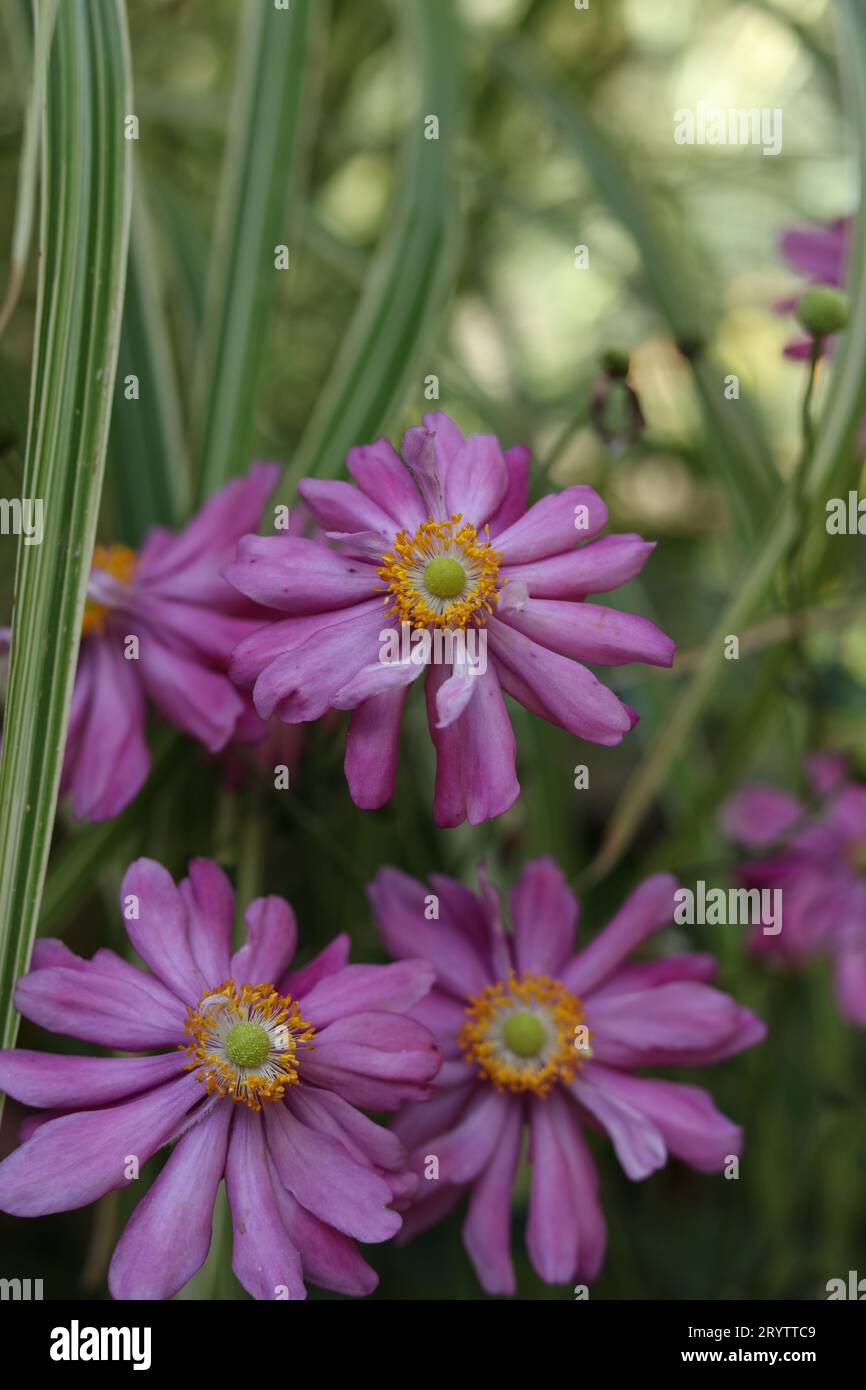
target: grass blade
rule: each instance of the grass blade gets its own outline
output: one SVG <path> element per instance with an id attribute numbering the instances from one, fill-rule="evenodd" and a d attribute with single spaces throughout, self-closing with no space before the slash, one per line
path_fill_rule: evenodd
<path id="1" fill-rule="evenodd" d="M 3 1002 L 2 1044 L 14 1043 L 18 1019 L 10 1002 L 15 980 L 27 967 L 38 914 L 55 813 L 69 707 L 102 480 L 120 329 L 130 210 L 130 146 L 124 137 L 124 116 L 132 109 L 125 10 L 121 0 L 66 0 L 59 10 L 48 76 L 41 155 L 40 273 L 24 486 L 25 496 L 44 501 L 44 536 L 41 545 L 19 543 L 9 680 L 0 779 L 0 998 Z M 44 5 L 36 4 L 37 33 L 45 18 Z"/>
<path id="2" fill-rule="evenodd" d="M 58 0 L 46 0 L 38 29 L 35 37 L 32 88 L 25 121 L 25 128 L 18 177 L 18 186 L 10 265 L 10 276 L 5 297 L 0 312 L 0 333 L 1 335 L 16 306 L 25 272 L 31 238 L 35 203 L 41 118 L 50 53 L 57 11 Z"/>
<path id="3" fill-rule="evenodd" d="M 239 11 L 241 50 L 229 141 L 225 157 L 215 243 L 210 263 L 201 359 L 197 373 L 194 415 L 199 497 L 204 498 L 248 465 L 270 311 L 277 292 L 276 245 L 287 245 L 291 256 L 291 223 L 297 220 L 299 210 L 291 195 L 299 186 L 307 121 L 311 113 L 312 47 L 325 12 L 320 0 L 295 0 L 288 10 L 277 9 L 267 0 L 257 0 Z M 287 227 L 286 210 L 291 210 L 291 222 Z"/>
<path id="4" fill-rule="evenodd" d="M 442 304 L 454 260 L 454 228 L 458 220 L 450 168 L 457 124 L 457 36 L 450 3 L 413 0 L 402 8 L 407 20 L 406 47 L 418 64 L 419 106 L 412 116 L 406 143 L 404 172 L 398 180 L 399 204 L 393 226 L 374 258 L 356 311 L 331 375 L 322 392 L 278 496 L 284 503 L 294 501 L 294 486 L 301 475 L 334 476 L 341 467 L 349 446 L 371 440 L 386 429 L 418 362 L 418 354 Z M 424 120 L 434 114 L 439 121 L 439 139 L 425 139 Z"/>
<path id="5" fill-rule="evenodd" d="M 136 546 L 149 527 L 157 523 L 168 525 L 181 523 L 188 509 L 190 488 L 179 390 L 174 370 L 171 345 L 164 315 L 164 292 L 140 167 L 136 172 L 130 239 L 129 260 L 106 472 L 106 488 L 111 500 L 116 530 L 114 538 Z M 135 375 L 137 396 L 128 398 L 126 382 Z"/>

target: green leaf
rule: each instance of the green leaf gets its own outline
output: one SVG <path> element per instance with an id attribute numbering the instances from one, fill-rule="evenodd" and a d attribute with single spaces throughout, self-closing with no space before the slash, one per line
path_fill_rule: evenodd
<path id="1" fill-rule="evenodd" d="M 401 9 L 406 21 L 406 51 L 417 66 L 418 103 L 407 130 L 403 175 L 396 180 L 399 202 L 390 229 L 373 259 L 362 294 L 331 375 L 321 394 L 277 497 L 284 502 L 293 502 L 295 484 L 301 475 L 334 476 L 342 466 L 348 448 L 373 439 L 388 427 L 418 366 L 419 354 L 440 311 L 455 263 L 456 192 L 450 170 L 457 131 L 457 36 L 450 0 L 408 0 Z M 424 122 L 427 115 L 435 115 L 439 123 L 438 139 L 425 138 Z"/>
<path id="2" fill-rule="evenodd" d="M 40 125 L 51 45 L 56 17 L 58 0 L 45 0 L 42 19 L 37 31 L 34 56 L 32 88 L 26 116 L 23 144 L 18 174 L 18 186 L 8 288 L 0 312 L 0 333 L 2 333 L 14 310 L 24 277 L 31 238 L 36 192 Z"/>
<path id="3" fill-rule="evenodd" d="M 44 501 L 44 536 L 40 545 L 19 544 L 8 693 L 0 776 L 0 997 L 4 1002 L 2 1045 L 14 1043 L 18 1019 L 10 1002 L 14 983 L 27 966 L 36 925 L 51 838 L 102 479 L 120 331 L 130 211 L 130 146 L 124 137 L 124 116 L 132 109 L 125 10 L 121 0 L 65 0 L 59 8 L 47 84 L 41 160 L 40 271 L 24 488 L 25 497 Z M 36 3 L 37 45 L 46 16 L 45 5 Z"/>
<path id="4" fill-rule="evenodd" d="M 326 9 L 319 0 L 295 0 L 288 10 L 277 9 L 267 0 L 255 0 L 238 11 L 240 55 L 229 141 L 224 162 L 215 242 L 209 266 L 206 308 L 194 403 L 194 433 L 199 497 L 203 499 L 248 464 L 271 309 L 278 292 L 278 277 L 288 272 L 275 268 L 275 247 L 291 244 L 300 216 L 299 188 L 307 124 L 313 109 L 313 46 Z"/>
<path id="5" fill-rule="evenodd" d="M 164 311 L 164 291 L 159 272 L 160 259 L 156 249 L 140 169 L 137 169 L 132 215 L 129 261 L 106 472 L 106 490 L 111 502 L 116 531 L 112 538 L 135 546 L 153 524 L 180 524 L 188 511 L 190 491 L 180 398 Z M 125 382 L 133 375 L 137 380 L 137 398 L 127 398 Z"/>

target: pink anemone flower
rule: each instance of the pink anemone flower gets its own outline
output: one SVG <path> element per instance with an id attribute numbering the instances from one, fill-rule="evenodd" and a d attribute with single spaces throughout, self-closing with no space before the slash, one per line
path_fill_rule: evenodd
<path id="1" fill-rule="evenodd" d="M 713 957 L 689 953 L 635 964 L 626 959 L 637 945 L 673 918 L 677 882 L 667 874 L 650 877 L 631 894 L 607 926 L 575 955 L 574 940 L 579 904 L 551 859 L 528 862 L 509 899 L 512 931 L 503 926 L 498 895 L 482 874 L 480 895 L 447 878 L 432 876 L 428 887 L 391 868 L 382 869 L 368 891 L 382 940 L 394 958 L 423 954 L 436 970 L 436 987 L 410 1011 L 436 1035 L 444 1058 L 433 1098 L 425 1105 L 408 1104 L 392 1126 L 411 1151 L 410 1166 L 421 1176 L 417 1201 L 406 1215 L 401 1240 L 427 1228 L 468 1195 L 463 1240 L 482 1286 L 490 1295 L 515 1293 L 510 1250 L 511 1197 L 520 1158 L 523 1132 L 528 1128 L 531 1178 L 526 1239 L 533 1268 L 549 1284 L 596 1278 L 607 1242 L 596 1170 L 584 1137 L 587 1127 L 606 1132 L 628 1177 L 638 1181 L 664 1165 L 670 1153 L 702 1172 L 718 1172 L 742 1149 L 742 1131 L 716 1109 L 708 1093 L 697 1087 L 634 1074 L 637 1067 L 705 1067 L 762 1040 L 765 1026 L 754 1014 L 708 983 L 716 971 Z"/>
<path id="2" fill-rule="evenodd" d="M 202 1265 L 208 1250 L 219 1183 L 225 1179 L 233 1226 L 233 1270 L 255 1299 L 304 1298 L 304 1279 L 343 1293 L 367 1294 L 377 1279 L 352 1242 L 382 1242 L 395 1234 L 402 1220 L 393 1207 L 409 1197 L 417 1180 L 404 1171 L 406 1153 L 398 1137 L 366 1117 L 358 1107 L 384 1111 L 426 1096 L 441 1057 L 427 1028 L 403 1015 L 430 989 L 433 970 L 418 959 L 394 965 L 348 965 L 349 938 L 340 935 L 307 965 L 291 970 L 297 933 L 291 907 L 280 897 L 257 898 L 246 910 L 247 943 L 231 955 L 234 897 L 225 874 L 209 860 L 193 860 L 179 888 L 160 864 L 143 858 L 130 866 L 121 888 L 121 903 L 131 942 L 152 973 L 143 972 L 105 948 L 83 961 L 58 941 L 38 941 L 32 969 L 19 981 L 14 1001 L 23 1015 L 46 1028 L 128 1053 L 157 1048 L 155 1055 L 100 1058 L 15 1050 L 0 1052 L 0 1087 L 20 1102 L 49 1110 L 29 1128 L 29 1138 L 0 1165 L 0 1209 L 23 1217 L 79 1208 L 137 1178 L 138 1167 L 169 1142 L 174 1146 L 160 1173 L 131 1216 L 110 1261 L 109 1288 L 117 1299 L 165 1299 L 182 1287 Z"/>
<path id="3" fill-rule="evenodd" d="M 147 778 L 151 762 L 145 735 L 148 699 L 167 721 L 215 753 L 232 739 L 258 737 L 262 725 L 226 673 L 233 648 L 260 624 L 264 615 L 223 579 L 219 571 L 233 558 L 239 537 L 260 524 L 263 507 L 277 480 L 277 465 L 255 463 L 246 477 L 234 480 L 212 497 L 177 535 L 159 527 L 150 531 L 138 553 L 123 545 L 96 545 L 89 582 L 77 672 L 71 706 L 61 790 L 70 792 L 75 818 L 97 821 L 113 817 L 134 798 Z"/>
<path id="4" fill-rule="evenodd" d="M 782 892 L 782 930 L 776 936 L 756 932 L 750 944 L 755 951 L 797 966 L 822 953 L 831 960 L 839 1009 L 850 1022 L 866 1027 L 866 788 L 848 777 L 843 759 L 830 755 L 815 755 L 806 765 L 815 803 L 809 808 L 789 793 L 770 785 L 758 784 L 739 790 L 722 808 L 721 825 L 727 837 L 758 856 L 738 865 L 737 878 L 746 888 Z"/>
<path id="5" fill-rule="evenodd" d="M 674 643 L 646 618 L 585 602 L 589 594 L 612 591 L 638 573 L 654 547 L 636 535 L 599 535 L 607 520 L 606 506 L 589 486 L 572 486 L 527 508 L 528 450 L 519 445 L 503 451 L 492 435 L 464 435 L 447 415 L 437 412 L 404 434 L 401 459 L 385 439 L 349 450 L 348 469 L 356 483 L 307 479 L 300 484 L 301 497 L 326 538 L 246 536 L 225 575 L 245 596 L 284 614 L 238 645 L 231 671 L 241 687 L 251 688 L 258 714 L 294 723 L 319 719 L 331 708 L 351 710 L 344 765 L 351 795 L 358 807 L 374 809 L 390 800 L 395 782 L 400 724 L 408 687 L 426 670 L 426 713 L 437 756 L 434 814 L 438 825 L 475 824 L 505 812 L 519 796 L 515 741 L 503 694 L 582 739 L 609 746 L 619 743 L 638 717 L 588 670 L 584 662 L 672 664 Z"/>

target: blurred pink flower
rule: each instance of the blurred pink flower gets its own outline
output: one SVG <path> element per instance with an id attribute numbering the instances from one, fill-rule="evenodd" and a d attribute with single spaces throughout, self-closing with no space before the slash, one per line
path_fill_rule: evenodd
<path id="1" fill-rule="evenodd" d="M 150 756 L 144 733 L 149 699 L 167 721 L 202 743 L 211 753 L 220 750 L 233 738 L 260 738 L 261 726 L 226 672 L 233 648 L 268 616 L 236 592 L 219 573 L 234 556 L 238 538 L 260 524 L 264 504 L 277 481 L 277 465 L 258 463 L 211 498 L 179 533 L 153 528 L 137 554 L 124 545 L 96 546 L 90 577 L 76 679 L 71 706 L 61 790 L 70 792 L 75 817 L 97 821 L 113 817 L 134 798 L 149 774 Z"/>
<path id="2" fill-rule="evenodd" d="M 803 964 L 816 953 L 826 954 L 832 962 L 839 1009 L 851 1022 L 866 1026 L 866 788 L 848 779 L 843 759 L 820 754 L 809 759 L 808 774 L 818 807 L 808 807 L 786 792 L 769 785 L 754 785 L 737 792 L 722 808 L 721 825 L 728 838 L 752 851 L 766 851 L 761 857 L 739 864 L 736 877 L 746 887 L 782 891 L 782 931 L 776 936 L 756 932 L 750 944 L 753 950 L 780 958 L 792 964 Z"/>

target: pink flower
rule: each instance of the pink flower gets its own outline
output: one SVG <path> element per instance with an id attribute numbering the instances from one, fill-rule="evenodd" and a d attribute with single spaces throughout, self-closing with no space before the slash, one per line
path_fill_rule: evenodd
<path id="1" fill-rule="evenodd" d="M 434 812 L 438 825 L 475 824 L 505 811 L 518 797 L 514 737 L 502 693 L 507 693 L 533 712 L 592 742 L 615 746 L 638 717 L 580 663 L 673 662 L 673 643 L 647 619 L 582 601 L 591 593 L 611 591 L 638 573 L 654 547 L 635 535 L 598 536 L 608 517 L 604 504 L 588 486 L 570 487 L 527 508 L 528 451 L 520 445 L 503 452 L 493 436 L 464 436 L 448 415 L 429 414 L 402 438 L 402 462 L 386 439 L 350 450 L 347 468 L 356 482 L 306 480 L 299 486 L 305 505 L 332 542 L 287 536 L 246 536 L 225 575 L 249 598 L 286 614 L 239 644 L 231 670 L 241 687 L 251 687 L 258 715 L 294 724 L 319 718 L 332 708 L 351 710 L 344 766 L 352 798 L 364 809 L 387 803 L 394 789 L 401 715 L 409 686 L 426 669 L 427 716 L 437 758 Z M 435 638 L 458 644 L 429 663 L 422 646 Z M 415 656 L 388 652 L 388 635 L 411 640 Z M 485 644 L 486 666 L 471 664 Z"/>
<path id="2" fill-rule="evenodd" d="M 771 786 L 757 784 L 737 792 L 722 808 L 721 825 L 728 838 L 754 851 L 763 851 L 762 856 L 739 865 L 737 879 L 747 888 L 782 890 L 782 931 L 777 935 L 754 934 L 751 948 L 798 966 L 817 953 L 826 954 L 832 962 L 839 1009 L 851 1022 L 866 1026 L 866 788 L 847 779 L 844 760 L 821 754 L 808 760 L 808 774 L 817 805 L 809 809 L 788 793 Z"/>
<path id="3" fill-rule="evenodd" d="M 780 242 L 781 253 L 792 268 L 805 276 L 813 283 L 841 288 L 844 284 L 847 266 L 847 246 L 851 219 L 843 218 L 829 224 L 790 228 L 783 235 Z M 812 350 L 812 339 L 806 338 L 789 343 L 785 348 L 785 356 L 796 359 L 808 359 Z M 792 313 L 798 301 L 795 297 L 781 301 L 777 307 L 780 312 Z M 832 351 L 832 346 L 828 343 L 828 350 Z"/>
<path id="4" fill-rule="evenodd" d="M 625 959 L 642 940 L 672 919 L 676 881 L 665 874 L 649 878 L 628 898 L 611 922 L 578 955 L 573 954 L 578 902 L 550 858 L 528 862 L 508 901 L 514 931 L 503 928 L 498 895 L 482 876 L 479 896 L 448 878 L 431 876 L 430 889 L 392 868 L 382 870 L 368 891 L 382 938 L 393 957 L 424 954 L 436 969 L 436 986 L 410 1013 L 433 1030 L 445 1055 L 435 1094 L 426 1105 L 408 1104 L 393 1125 L 411 1152 L 410 1166 L 422 1176 L 418 1200 L 406 1217 L 402 1234 L 409 1236 L 428 1227 L 469 1193 L 463 1241 L 487 1293 L 514 1293 L 515 1284 L 509 1249 L 511 1195 L 525 1126 L 529 1126 L 532 1173 L 527 1234 L 530 1258 L 540 1277 L 551 1284 L 597 1276 L 607 1243 L 595 1168 L 583 1136 L 586 1126 L 606 1131 L 628 1176 L 637 1181 L 663 1166 L 671 1153 L 704 1172 L 717 1172 L 742 1146 L 742 1131 L 720 1113 L 702 1088 L 634 1075 L 635 1067 L 700 1066 L 721 1060 L 763 1039 L 765 1027 L 752 1013 L 706 983 L 716 971 L 712 957 L 692 953 L 639 964 Z"/>
<path id="5" fill-rule="evenodd" d="M 233 1270 L 254 1298 L 304 1298 L 304 1279 L 348 1294 L 370 1293 L 377 1278 L 356 1250 L 352 1238 L 376 1243 L 390 1238 L 401 1225 L 391 1203 L 404 1201 L 414 1187 L 400 1139 L 364 1116 L 357 1107 L 381 1110 L 424 1097 L 441 1058 L 427 1029 L 403 1016 L 429 989 L 433 971 L 419 960 L 384 966 L 348 965 L 349 938 L 340 935 L 307 965 L 290 971 L 296 940 L 295 915 L 281 897 L 258 898 L 246 909 L 247 942 L 230 955 L 234 897 L 224 873 L 210 860 L 193 860 L 179 889 L 159 863 L 141 858 L 127 870 L 120 897 L 131 942 L 154 974 L 146 974 L 104 948 L 85 962 L 58 941 L 38 941 L 32 970 L 17 984 L 15 1003 L 22 1014 L 50 1030 L 131 1053 L 157 1048 L 156 1055 L 113 1058 L 55 1055 L 21 1050 L 0 1052 L 0 1086 L 19 1101 L 48 1110 L 22 1146 L 0 1165 L 0 1210 L 25 1217 L 81 1207 L 138 1175 L 130 1169 L 170 1142 L 175 1145 L 161 1172 L 132 1215 L 112 1258 L 108 1284 L 116 1299 L 167 1299 L 188 1281 L 207 1257 L 218 1184 L 225 1177 L 234 1233 Z"/>
<path id="6" fill-rule="evenodd" d="M 277 465 L 255 464 L 245 478 L 235 479 L 209 500 L 178 535 L 157 527 L 148 534 L 138 555 L 123 545 L 96 546 L 88 589 L 80 653 L 71 707 L 61 791 L 70 791 L 75 816 L 96 821 L 111 818 L 134 798 L 149 774 L 150 758 L 144 732 L 148 698 L 166 720 L 216 752 L 234 737 L 259 737 L 261 725 L 226 673 L 233 647 L 260 624 L 264 615 L 221 578 L 220 570 L 233 557 L 239 537 L 260 524 L 263 506 L 277 479 Z"/>

